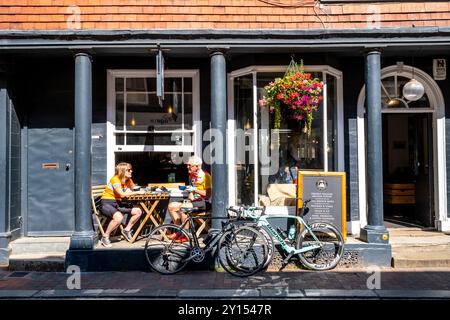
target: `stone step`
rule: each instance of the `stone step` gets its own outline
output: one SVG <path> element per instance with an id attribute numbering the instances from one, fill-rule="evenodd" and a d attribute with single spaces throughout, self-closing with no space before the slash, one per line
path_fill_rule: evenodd
<path id="1" fill-rule="evenodd" d="M 427 244 L 429 245 L 421 244 L 416 245 L 412 245 L 400 247 L 401 246 L 393 247 L 392 252 L 393 257 L 392 262 L 393 267 L 411 268 L 426 267 L 450 267 L 450 244 Z"/>
<path id="2" fill-rule="evenodd" d="M 70 237 L 25 237 L 13 241 L 10 243 L 11 253 L 13 255 L 21 254 L 25 254 L 42 253 L 43 254 L 51 252 L 64 253 L 68 250 L 70 242 Z"/>
<path id="3" fill-rule="evenodd" d="M 450 267 L 450 259 L 426 259 L 420 258 L 422 259 L 414 258 L 410 259 L 397 257 L 393 257 L 392 260 L 392 267 L 397 268 L 419 268 L 424 267 L 428 268 L 433 267 L 431 268 L 444 267 Z"/>
<path id="4" fill-rule="evenodd" d="M 55 272 L 64 272 L 65 252 L 48 252 L 44 253 L 40 253 L 14 254 L 10 256 L 8 270 L 15 271 L 32 271 Z"/>

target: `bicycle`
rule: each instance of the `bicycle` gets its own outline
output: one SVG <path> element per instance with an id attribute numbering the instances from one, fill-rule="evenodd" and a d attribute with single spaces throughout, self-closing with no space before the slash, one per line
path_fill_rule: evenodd
<path id="1" fill-rule="evenodd" d="M 219 219 L 228 220 L 222 222 L 222 229 L 215 232 L 211 232 L 209 239 L 205 240 L 203 248 L 196 234 L 194 222 L 197 217 L 190 215 L 197 210 L 194 208 L 184 208 L 183 211 L 187 216 L 186 220 L 179 226 L 172 224 L 165 224 L 153 229 L 146 241 L 145 248 L 146 259 L 153 270 L 162 274 L 174 274 L 184 269 L 189 261 L 200 263 L 205 259 L 206 254 L 216 248 L 220 265 L 228 272 L 236 276 L 249 276 L 259 271 L 267 260 L 268 244 L 267 240 L 261 232 L 250 226 L 238 226 L 232 222 L 240 219 L 239 214 L 236 219 L 232 219 L 219 217 L 208 217 L 205 219 Z M 187 231 L 184 227 L 189 223 Z M 183 237 L 187 238 L 183 240 L 179 240 Z"/>
<path id="2" fill-rule="evenodd" d="M 265 212 L 266 207 L 249 206 L 229 207 L 228 210 L 234 212 L 240 217 L 252 221 L 251 225 L 261 230 L 264 235 L 270 243 L 269 253 L 263 269 L 267 267 L 273 258 L 275 245 L 274 238 L 279 242 L 281 248 L 286 255 L 282 262 L 281 270 L 283 269 L 294 255 L 298 256 L 303 265 L 312 270 L 327 270 L 332 269 L 338 264 L 342 257 L 344 250 L 344 241 L 341 232 L 334 226 L 328 223 L 322 222 L 313 222 L 309 225 L 302 217 L 308 213 L 309 209 L 307 205 L 311 200 L 304 200 L 300 216 L 295 216 L 279 214 L 267 215 Z M 281 229 L 275 230 L 268 220 L 278 218 L 294 219 L 295 233 L 291 238 Z M 260 215 L 255 214 L 260 211 Z M 292 198 L 297 200 L 300 198 Z"/>

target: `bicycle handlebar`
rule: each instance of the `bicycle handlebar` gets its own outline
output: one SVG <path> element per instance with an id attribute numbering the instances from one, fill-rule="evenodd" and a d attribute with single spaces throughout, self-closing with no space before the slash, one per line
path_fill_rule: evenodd
<path id="1" fill-rule="evenodd" d="M 256 219 L 258 216 L 254 213 L 257 211 L 261 211 L 261 215 L 265 214 L 266 207 L 264 206 L 249 206 L 243 205 L 241 206 L 231 206 L 227 208 L 227 211 L 230 211 L 236 213 L 236 219 L 243 219 L 247 218 Z M 308 199 L 303 201 L 303 208 L 304 210 L 307 206 L 307 205 L 311 200 L 312 199 Z M 287 198 L 285 199 L 290 199 L 303 200 L 302 198 Z"/>

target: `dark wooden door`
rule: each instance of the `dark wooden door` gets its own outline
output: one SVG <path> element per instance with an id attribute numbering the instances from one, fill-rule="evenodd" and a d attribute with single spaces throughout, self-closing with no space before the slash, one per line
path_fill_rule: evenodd
<path id="1" fill-rule="evenodd" d="M 434 227 L 434 221 L 433 168 L 432 154 L 433 146 L 431 122 L 431 114 L 419 114 L 415 115 L 410 115 L 408 125 L 410 138 L 410 162 L 414 172 L 415 180 L 415 197 L 416 201 L 415 212 L 415 217 L 420 223 L 426 227 Z"/>

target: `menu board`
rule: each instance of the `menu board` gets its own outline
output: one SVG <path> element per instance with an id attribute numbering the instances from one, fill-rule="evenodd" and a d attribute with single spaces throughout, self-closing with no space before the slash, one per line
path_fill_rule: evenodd
<path id="1" fill-rule="evenodd" d="M 312 199 L 307 205 L 310 211 L 302 218 L 308 222 L 324 222 L 332 224 L 338 228 L 346 240 L 346 183 L 345 172 L 325 172 L 303 171 L 298 171 L 298 180 L 297 197 L 299 198 L 297 206 L 301 208 L 304 200 Z"/>

